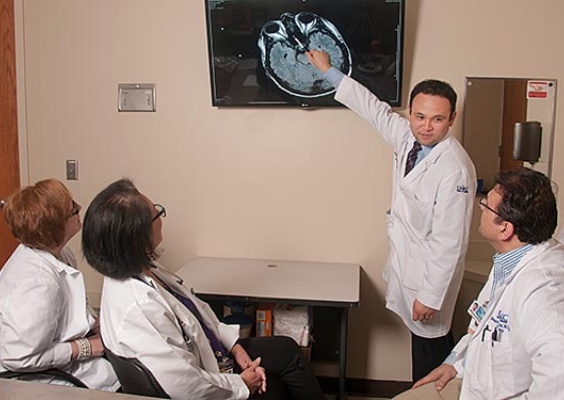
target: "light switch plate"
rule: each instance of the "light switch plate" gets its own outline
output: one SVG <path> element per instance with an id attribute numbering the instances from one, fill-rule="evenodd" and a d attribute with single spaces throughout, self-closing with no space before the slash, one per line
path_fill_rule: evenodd
<path id="1" fill-rule="evenodd" d="M 66 160 L 66 176 L 67 180 L 78 180 L 78 164 L 77 160 Z"/>
<path id="2" fill-rule="evenodd" d="M 155 112 L 155 101 L 156 97 L 155 92 L 155 84 L 145 83 L 143 84 L 118 84 L 118 111 L 122 112 L 126 111 L 135 112 Z"/>

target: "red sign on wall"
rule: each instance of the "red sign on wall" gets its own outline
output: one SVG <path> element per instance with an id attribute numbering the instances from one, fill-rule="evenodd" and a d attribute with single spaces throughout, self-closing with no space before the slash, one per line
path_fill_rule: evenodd
<path id="1" fill-rule="evenodd" d="M 548 98 L 549 81 L 527 81 L 527 99 L 544 99 Z"/>

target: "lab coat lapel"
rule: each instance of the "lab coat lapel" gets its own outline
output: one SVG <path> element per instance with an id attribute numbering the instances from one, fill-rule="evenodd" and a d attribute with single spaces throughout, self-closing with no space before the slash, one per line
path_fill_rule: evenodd
<path id="1" fill-rule="evenodd" d="M 437 162 L 437 161 L 449 146 L 449 142 L 453 138 L 449 135 L 436 145 L 429 154 L 414 167 L 408 175 L 404 177 L 404 183 L 407 185 L 414 182 L 417 182 L 420 178 L 428 169 L 432 165 Z"/>
<path id="2" fill-rule="evenodd" d="M 153 271 L 160 279 L 164 281 L 166 285 L 176 292 L 191 300 L 194 304 L 201 316 L 203 317 L 207 314 L 205 310 L 201 307 L 200 300 L 196 296 L 193 289 L 189 289 L 181 284 L 182 283 L 182 279 L 176 275 L 166 270 L 165 268 L 155 264 L 159 267 Z"/>
<path id="3" fill-rule="evenodd" d="M 153 264 L 158 267 L 152 271 L 171 288 L 177 292 L 182 294 L 188 296 L 188 291 L 182 284 L 182 279 L 176 275 L 167 271 L 164 267 L 156 263 Z"/>
<path id="4" fill-rule="evenodd" d="M 512 272 L 502 283 L 497 286 L 493 295 L 493 302 L 489 303 L 484 316 L 474 335 L 475 336 L 481 335 L 486 325 L 498 308 L 498 305 L 502 300 L 506 292 L 507 286 L 531 265 L 531 260 L 535 258 L 538 253 L 543 251 L 548 247 L 554 245 L 554 238 L 541 244 L 537 245 L 520 260 L 518 264 Z"/>
<path id="5" fill-rule="evenodd" d="M 48 252 L 40 250 L 34 250 L 40 257 L 58 273 L 61 278 L 62 289 L 68 299 L 67 305 L 69 318 L 67 318 L 66 323 L 62 325 L 60 333 L 60 341 L 66 341 L 71 340 L 86 336 L 94 322 L 93 318 L 89 315 L 88 310 L 85 306 L 86 298 L 86 292 L 82 273 L 73 267 L 66 264 L 57 259 L 55 256 Z"/>
<path id="6" fill-rule="evenodd" d="M 211 347 L 208 343 L 208 340 L 197 318 L 177 299 L 159 284 L 154 283 L 154 286 L 157 291 L 165 300 L 172 310 L 183 330 L 184 336 L 196 343 L 191 344 L 187 341 L 189 349 L 196 344 L 197 349 L 191 349 L 191 351 L 197 350 L 196 353 L 199 354 L 203 368 L 209 371 L 214 371 L 218 368 L 216 359 L 214 355 Z"/>

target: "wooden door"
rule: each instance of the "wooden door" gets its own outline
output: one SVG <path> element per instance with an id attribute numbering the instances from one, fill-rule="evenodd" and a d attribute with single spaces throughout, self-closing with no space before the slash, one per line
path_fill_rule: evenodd
<path id="1" fill-rule="evenodd" d="M 0 0 L 0 200 L 13 192 L 20 186 L 18 140 L 16 95 L 15 50 L 14 7 L 13 0 Z M 11 235 L 2 215 L 0 221 L 0 269 L 16 247 L 17 241 Z"/>
<path id="2" fill-rule="evenodd" d="M 507 79 L 504 84 L 504 97 L 502 127 L 502 138 L 500 152 L 500 170 L 514 169 L 523 165 L 523 161 L 513 160 L 514 136 L 514 127 L 516 122 L 522 122 L 526 121 L 527 111 L 527 100 L 526 95 L 527 85 L 527 81 L 523 79 Z"/>

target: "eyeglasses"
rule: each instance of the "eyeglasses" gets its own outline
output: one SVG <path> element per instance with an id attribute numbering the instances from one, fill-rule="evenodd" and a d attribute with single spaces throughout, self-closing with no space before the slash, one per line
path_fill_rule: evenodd
<path id="1" fill-rule="evenodd" d="M 165 218 L 167 214 L 166 213 L 166 208 L 163 206 L 159 204 L 154 204 L 154 206 L 157 210 L 158 211 L 156 215 L 152 218 L 151 222 L 153 222 L 159 218 L 161 217 Z"/>
<path id="2" fill-rule="evenodd" d="M 499 212 L 493 209 L 487 205 L 487 197 L 482 197 L 479 202 L 479 206 L 487 209 L 501 218 L 504 219 L 500 214 Z"/>
<path id="3" fill-rule="evenodd" d="M 72 201 L 72 209 L 70 217 L 72 217 L 79 214 L 80 211 L 79 206 L 73 199 Z"/>

